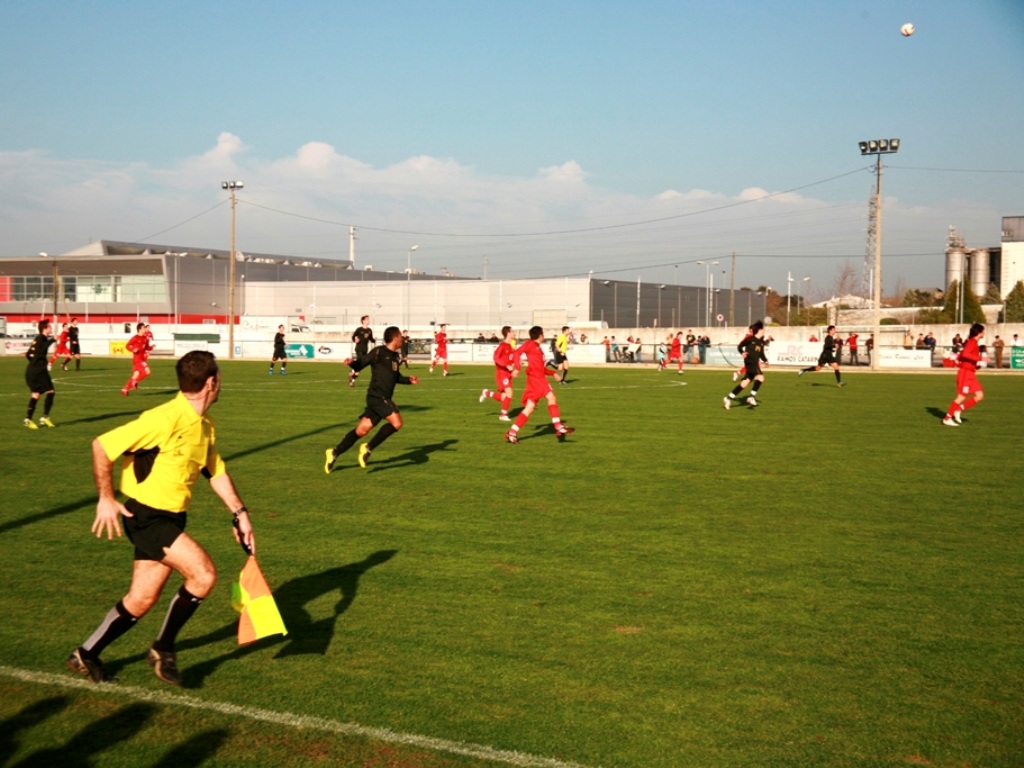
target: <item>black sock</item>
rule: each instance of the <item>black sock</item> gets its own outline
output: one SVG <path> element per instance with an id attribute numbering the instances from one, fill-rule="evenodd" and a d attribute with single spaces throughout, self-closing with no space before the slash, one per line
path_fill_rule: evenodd
<path id="1" fill-rule="evenodd" d="M 30 398 L 27 410 L 27 419 L 30 420 L 32 419 L 34 414 L 38 398 Z"/>
<path id="2" fill-rule="evenodd" d="M 81 647 L 83 654 L 92 658 L 97 658 L 108 645 L 132 628 L 137 623 L 138 618 L 129 613 L 120 600 L 108 613 L 104 620 L 94 632 Z"/>
<path id="3" fill-rule="evenodd" d="M 839 371 L 838 369 L 834 371 L 835 377 L 837 382 L 841 383 L 841 376 L 840 369 Z"/>
<path id="4" fill-rule="evenodd" d="M 55 396 L 55 392 L 48 392 L 45 397 L 44 406 L 44 416 L 48 417 L 51 411 L 52 405 L 54 401 Z"/>
<path id="5" fill-rule="evenodd" d="M 334 449 L 335 456 L 342 454 L 350 448 L 359 438 L 354 429 L 345 435 L 341 442 Z"/>
<path id="6" fill-rule="evenodd" d="M 385 422 L 368 444 L 368 447 L 371 451 L 375 449 L 389 437 L 398 431 L 390 422 Z"/>
<path id="7" fill-rule="evenodd" d="M 75 368 L 76 370 L 80 370 L 80 364 L 81 366 L 80 358 L 76 358 Z"/>
<path id="8" fill-rule="evenodd" d="M 152 647 L 159 651 L 172 653 L 175 649 L 175 641 L 180 630 L 192 616 L 204 600 L 191 594 L 183 585 L 172 599 L 167 612 L 164 623 Z"/>
<path id="9" fill-rule="evenodd" d="M 743 388 L 742 384 L 738 384 L 732 391 L 729 396 L 734 399 L 737 396 L 742 392 Z"/>

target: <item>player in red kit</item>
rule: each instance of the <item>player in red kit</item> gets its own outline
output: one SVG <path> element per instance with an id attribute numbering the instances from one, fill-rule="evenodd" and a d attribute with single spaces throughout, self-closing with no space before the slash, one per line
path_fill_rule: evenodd
<path id="1" fill-rule="evenodd" d="M 140 322 L 137 326 L 137 332 L 127 343 L 125 348 L 133 353 L 133 373 L 121 391 L 122 395 L 128 397 L 130 390 L 137 390 L 139 382 L 151 375 L 148 363 L 149 354 L 155 347 L 152 334 L 147 324 Z"/>
<path id="2" fill-rule="evenodd" d="M 981 361 L 980 342 L 984 337 L 985 327 L 979 323 L 975 323 L 971 328 L 966 342 L 956 358 L 958 367 L 956 384 L 957 395 L 950 405 L 942 423 L 947 426 L 959 426 L 962 422 L 961 414 L 965 411 L 983 401 L 984 393 L 976 375 L 977 369 Z"/>
<path id="3" fill-rule="evenodd" d="M 526 370 L 527 378 L 523 400 L 524 407 L 517 417 L 510 430 L 505 436 L 506 441 L 514 444 L 518 442 L 518 432 L 525 425 L 540 399 L 547 399 L 549 414 L 555 429 L 556 435 L 560 440 L 575 430 L 562 423 L 556 397 L 552 388 L 546 377 L 550 376 L 557 380 L 561 378 L 557 371 L 552 371 L 544 366 L 544 353 L 541 345 L 544 341 L 543 329 L 539 326 L 533 326 L 529 332 L 530 339 L 514 351 L 515 368 L 520 371 L 522 364 L 522 358 L 526 357 L 527 366 Z"/>
<path id="4" fill-rule="evenodd" d="M 499 402 L 501 406 L 499 421 L 511 421 L 508 412 L 513 393 L 512 386 L 512 379 L 519 373 L 515 366 L 513 345 L 515 341 L 515 336 L 511 326 L 503 326 L 502 331 L 502 339 L 493 356 L 495 367 L 495 378 L 496 386 L 495 390 L 483 389 L 480 396 L 481 403 L 490 398 Z"/>
<path id="5" fill-rule="evenodd" d="M 666 359 L 663 359 L 659 367 L 659 371 L 665 369 L 670 362 L 677 361 L 677 373 L 682 374 L 684 363 L 682 349 L 682 332 L 680 331 L 671 338 L 669 353 Z"/>
<path id="6" fill-rule="evenodd" d="M 65 358 L 62 364 L 62 370 L 67 372 L 67 365 L 72 356 L 69 346 L 69 340 L 68 323 L 62 323 L 62 330 L 58 337 L 56 346 L 52 356 L 47 367 L 51 367 L 60 356 Z"/>
<path id="7" fill-rule="evenodd" d="M 443 366 L 444 376 L 448 376 L 447 343 L 446 324 L 442 324 L 439 331 L 435 336 L 435 350 L 433 359 L 429 371 L 431 374 L 436 366 L 440 362 Z"/>

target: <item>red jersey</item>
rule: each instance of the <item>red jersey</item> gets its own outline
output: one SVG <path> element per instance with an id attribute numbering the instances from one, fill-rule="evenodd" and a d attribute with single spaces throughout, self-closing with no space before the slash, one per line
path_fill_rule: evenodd
<path id="1" fill-rule="evenodd" d="M 526 371 L 528 382 L 544 382 L 546 376 L 554 376 L 556 372 L 544 366 L 544 351 L 537 342 L 531 339 L 523 344 L 514 351 L 515 368 L 522 370 L 522 358 L 526 356 L 527 367 Z"/>
<path id="2" fill-rule="evenodd" d="M 447 335 L 443 332 L 438 332 L 435 336 L 435 342 L 438 356 L 441 357 L 445 356 L 447 349 Z"/>
<path id="3" fill-rule="evenodd" d="M 133 353 L 133 362 L 137 364 L 147 362 L 149 353 L 153 348 L 150 342 L 152 337 L 144 334 L 135 334 L 126 344 L 126 349 Z"/>
<path id="4" fill-rule="evenodd" d="M 55 355 L 67 353 L 69 350 L 68 344 L 69 340 L 69 333 L 65 330 L 60 333 L 55 351 Z"/>
<path id="5" fill-rule="evenodd" d="M 981 359 L 981 355 L 977 338 L 975 337 L 967 340 L 957 357 L 958 366 L 962 369 L 974 371 L 976 370 Z"/>
<path id="6" fill-rule="evenodd" d="M 514 351 L 511 345 L 507 342 L 501 342 L 498 346 L 493 356 L 493 359 L 497 369 L 503 372 L 512 372 L 514 365 Z"/>

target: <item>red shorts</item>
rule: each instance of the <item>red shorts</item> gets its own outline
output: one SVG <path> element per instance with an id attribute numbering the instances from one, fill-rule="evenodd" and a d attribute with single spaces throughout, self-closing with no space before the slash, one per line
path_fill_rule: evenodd
<path id="1" fill-rule="evenodd" d="M 682 357 L 681 352 L 670 352 L 668 358 L 668 362 L 677 361 L 682 362 L 683 358 Z"/>
<path id="2" fill-rule="evenodd" d="M 146 376 L 150 375 L 150 370 L 147 362 L 144 361 L 140 362 L 135 362 L 133 365 L 133 372 L 137 372 L 141 375 Z"/>
<path id="3" fill-rule="evenodd" d="M 545 398 L 552 390 L 551 386 L 547 379 L 539 380 L 533 380 L 528 378 L 526 388 L 521 402 L 524 404 L 531 400 L 538 403 Z"/>
<path id="4" fill-rule="evenodd" d="M 511 386 L 511 373 L 504 369 L 496 369 L 495 374 L 495 382 L 497 391 L 502 391 Z"/>
<path id="5" fill-rule="evenodd" d="M 957 395 L 967 395 L 983 391 L 976 375 L 976 371 L 968 368 L 959 368 L 957 374 Z"/>
<path id="6" fill-rule="evenodd" d="M 58 345 L 53 353 L 55 357 L 66 356 L 70 356 L 70 349 L 66 346 L 60 346 Z"/>

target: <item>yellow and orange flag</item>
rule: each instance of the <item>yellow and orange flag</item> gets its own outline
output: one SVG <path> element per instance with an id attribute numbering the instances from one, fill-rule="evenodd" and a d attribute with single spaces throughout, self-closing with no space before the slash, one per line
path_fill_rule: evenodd
<path id="1" fill-rule="evenodd" d="M 244 645 L 274 634 L 288 634 L 271 592 L 254 556 L 250 555 L 240 575 L 239 581 L 232 584 L 232 606 L 241 614 L 238 629 L 238 645 Z"/>

